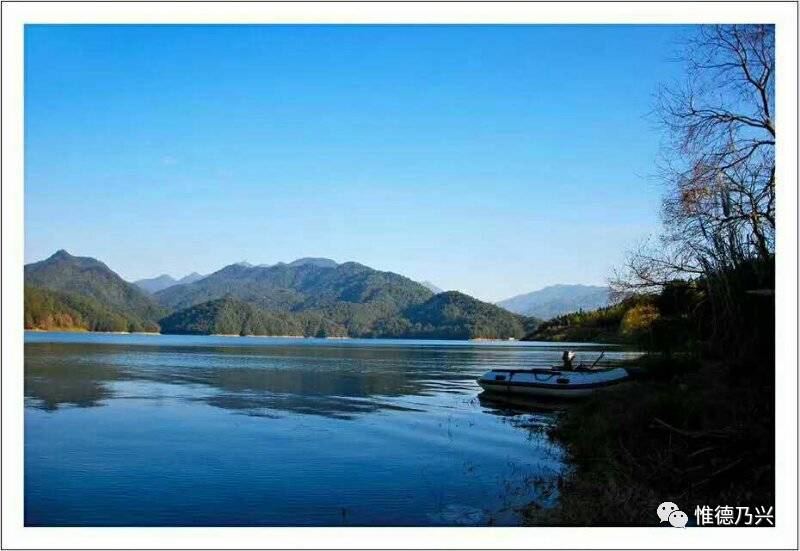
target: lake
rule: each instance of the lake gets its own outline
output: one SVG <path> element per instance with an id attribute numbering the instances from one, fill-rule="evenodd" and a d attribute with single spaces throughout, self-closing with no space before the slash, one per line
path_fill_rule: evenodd
<path id="1" fill-rule="evenodd" d="M 25 524 L 31 526 L 412 526 L 511 525 L 520 523 L 519 508 L 534 501 L 545 508 L 556 500 L 555 481 L 564 468 L 564 451 L 547 438 L 546 430 L 554 421 L 554 412 L 519 411 L 478 397 L 477 377 L 492 367 L 527 367 L 557 364 L 563 344 L 388 340 L 348 340 L 60 333 L 25 333 Z M 595 358 L 599 346 L 569 346 L 583 359 Z M 607 353 L 603 363 L 613 363 L 627 356 L 624 352 Z"/>

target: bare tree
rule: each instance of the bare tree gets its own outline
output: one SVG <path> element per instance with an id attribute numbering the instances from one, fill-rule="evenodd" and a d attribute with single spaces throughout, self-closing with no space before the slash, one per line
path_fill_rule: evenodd
<path id="1" fill-rule="evenodd" d="M 700 275 L 736 267 L 752 259 L 769 260 L 774 254 L 775 226 L 775 133 L 774 110 L 775 54 L 774 25 L 719 25 L 701 27 L 686 44 L 680 59 L 687 68 L 685 80 L 680 85 L 665 86 L 659 91 L 656 111 L 665 135 L 659 175 L 667 185 L 662 208 L 664 232 L 657 243 L 646 244 L 631 254 L 625 272 L 616 277 L 615 286 L 621 290 L 657 288 L 672 279 Z"/>

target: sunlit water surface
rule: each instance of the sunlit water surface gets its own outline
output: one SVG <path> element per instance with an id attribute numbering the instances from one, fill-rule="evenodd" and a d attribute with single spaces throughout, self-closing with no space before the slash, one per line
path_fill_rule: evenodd
<path id="1" fill-rule="evenodd" d="M 555 413 L 517 410 L 482 399 L 475 378 L 492 367 L 518 368 L 556 364 L 562 347 L 531 343 L 482 343 L 445 341 L 284 339 L 278 338 L 27 333 L 25 339 L 25 523 L 30 526 L 181 526 L 504 525 L 520 523 L 519 508 L 533 502 L 546 507 L 557 499 L 554 482 L 563 468 L 563 451 L 546 437 Z M 597 346 L 574 347 L 585 360 L 596 356 Z M 627 354 L 608 351 L 602 363 L 614 364 Z"/>

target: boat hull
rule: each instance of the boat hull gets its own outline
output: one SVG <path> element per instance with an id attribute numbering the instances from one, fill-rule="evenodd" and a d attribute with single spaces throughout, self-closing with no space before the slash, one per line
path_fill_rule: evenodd
<path id="1" fill-rule="evenodd" d="M 564 372 L 556 370 L 532 370 L 528 371 L 514 370 L 493 370 L 483 375 L 477 382 L 488 393 L 544 398 L 564 399 L 581 398 L 586 397 L 598 391 L 612 387 L 628 380 L 628 372 L 621 368 L 616 368 L 591 372 Z"/>

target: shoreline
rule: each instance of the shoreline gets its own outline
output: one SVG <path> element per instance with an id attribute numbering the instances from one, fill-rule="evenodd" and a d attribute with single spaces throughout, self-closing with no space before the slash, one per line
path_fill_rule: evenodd
<path id="1" fill-rule="evenodd" d="M 229 334 L 215 334 L 217 333 L 205 335 L 203 334 L 197 334 L 194 336 L 201 336 L 224 337 L 250 337 L 273 338 L 302 339 L 309 338 L 313 337 L 306 337 L 302 335 L 251 335 Z M 164 335 L 170 335 L 169 333 Z"/>
<path id="2" fill-rule="evenodd" d="M 460 339 L 409 337 L 362 337 L 340 336 L 328 336 L 324 337 L 297 335 L 251 335 L 229 334 L 175 333 L 147 332 L 101 331 L 95 331 L 79 328 L 72 329 L 66 328 L 48 329 L 31 329 L 25 328 L 24 333 L 80 333 L 106 335 L 139 335 L 162 336 L 189 336 L 212 337 L 224 337 L 228 338 L 241 337 L 299 339 L 349 340 L 382 341 L 400 340 L 417 341 L 436 341 L 477 343 L 495 343 L 499 344 L 510 343 L 526 343 L 521 339 L 485 338 L 481 337 Z M 570 343 L 577 344 L 605 345 L 605 343 Z"/>
<path id="3" fill-rule="evenodd" d="M 92 331 L 87 329 L 77 328 L 61 328 L 53 329 L 25 328 L 24 333 L 80 333 L 104 335 L 140 335 L 163 336 L 195 336 L 218 337 L 245 337 L 268 338 L 305 339 L 316 339 L 347 340 L 352 339 L 355 337 L 343 336 L 317 337 L 313 336 L 295 335 L 251 335 L 229 334 L 171 333 L 149 332 L 102 331 Z"/>
<path id="4" fill-rule="evenodd" d="M 26 328 L 24 330 L 25 333 L 86 333 L 97 334 L 120 335 L 160 335 L 163 333 L 155 332 L 136 332 L 114 331 L 110 331 L 106 332 L 102 331 L 92 331 L 87 329 L 77 328 L 40 329 L 36 328 L 30 329 Z"/>
<path id="5" fill-rule="evenodd" d="M 559 484 L 559 496 L 555 507 L 549 508 L 533 503 L 523 509 L 524 526 L 615 526 L 623 519 L 627 526 L 654 526 L 651 503 L 658 503 L 662 496 L 682 496 L 682 502 L 697 503 L 738 502 L 774 504 L 774 432 L 769 428 L 773 406 L 768 402 L 775 385 L 747 374 L 736 376 L 734 366 L 720 359 L 698 358 L 685 353 L 668 357 L 654 352 L 635 361 L 639 369 L 628 385 L 608 390 L 571 405 L 548 431 L 549 438 L 566 450 L 566 463 L 571 467 Z"/>

